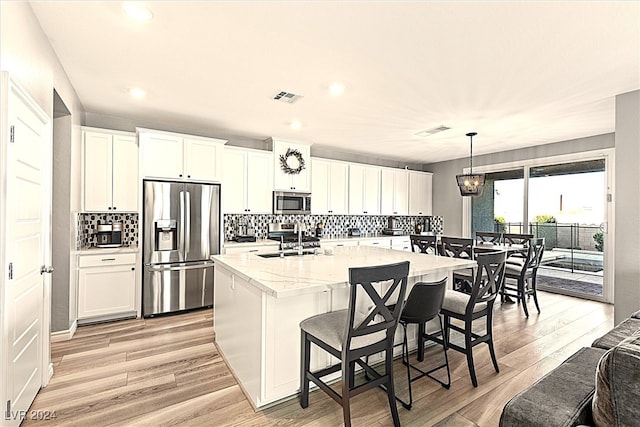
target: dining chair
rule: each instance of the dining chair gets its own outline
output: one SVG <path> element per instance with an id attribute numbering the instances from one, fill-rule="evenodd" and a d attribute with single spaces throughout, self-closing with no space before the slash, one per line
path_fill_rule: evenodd
<path id="1" fill-rule="evenodd" d="M 537 272 L 541 262 L 544 251 L 544 238 L 537 238 L 532 241 L 527 250 L 527 255 L 523 263 L 516 263 L 507 261 L 504 283 L 500 291 L 501 298 L 504 302 L 505 297 L 512 297 L 516 298 L 518 302 L 522 302 L 522 306 L 526 317 L 530 317 L 527 306 L 527 299 L 532 296 L 538 313 L 541 313 L 537 296 L 537 283 L 536 285 Z M 515 281 L 515 283 L 509 283 L 509 281 Z"/>
<path id="2" fill-rule="evenodd" d="M 444 299 L 447 279 L 445 278 L 437 282 L 418 282 L 414 284 L 405 303 L 399 322 L 403 328 L 402 359 L 407 369 L 407 375 L 409 395 L 409 402 L 398 399 L 407 409 L 411 409 L 413 400 L 411 383 L 426 376 L 432 379 L 448 389 L 451 381 L 447 353 L 446 341 L 442 340 L 437 341 L 432 338 L 433 333 L 426 333 L 426 323 L 438 317 L 439 325 L 439 333 L 443 334 L 444 326 L 440 312 Z M 424 361 L 424 344 L 428 341 L 436 341 L 443 346 L 444 363 L 425 371 L 409 363 L 407 332 L 408 324 L 418 324 L 418 330 L 417 338 L 418 342 L 416 356 L 418 361 Z M 432 375 L 433 373 L 446 367 L 447 379 L 446 382 Z M 412 377 L 411 370 L 417 371 L 419 375 Z"/>
<path id="3" fill-rule="evenodd" d="M 350 411 L 350 398 L 370 389 L 383 386 L 386 390 L 394 426 L 400 425 L 394 388 L 393 367 L 393 346 L 395 332 L 399 321 L 407 286 L 407 279 L 409 271 L 409 260 L 398 263 L 368 267 L 355 267 L 349 269 L 349 301 L 347 309 L 320 314 L 306 319 L 300 323 L 301 335 L 301 349 L 300 404 L 303 409 L 308 407 L 310 382 L 314 383 L 334 400 L 342 406 L 345 427 L 351 426 Z M 310 357 L 311 343 L 319 347 L 341 361 L 323 369 L 311 372 Z M 385 372 L 381 374 L 361 358 L 383 352 Z M 322 378 L 341 371 L 341 394 L 331 388 Z M 364 384 L 355 385 L 355 373 L 356 365 L 362 368 L 366 374 Z"/>
<path id="4" fill-rule="evenodd" d="M 513 262 L 521 264 L 525 262 L 527 255 L 527 251 L 531 241 L 535 236 L 532 234 L 510 233 L 503 233 L 503 243 L 508 246 L 518 245 L 522 245 L 522 250 L 517 252 L 511 252 L 507 258 L 507 262 Z"/>
<path id="5" fill-rule="evenodd" d="M 413 234 L 415 235 L 410 235 L 411 249 L 412 252 L 420 252 L 420 253 L 437 255 L 436 236 L 434 235 L 417 235 Z"/>
<path id="6" fill-rule="evenodd" d="M 452 237 L 442 236 L 439 247 L 440 255 L 464 259 L 474 259 L 473 243 L 473 239 L 469 238 Z M 472 277 L 473 269 L 465 269 L 461 270 L 458 270 L 453 273 L 453 289 L 469 292 L 471 288 L 471 284 L 468 278 Z"/>
<path id="7" fill-rule="evenodd" d="M 482 244 L 486 243 L 497 244 L 502 244 L 502 233 L 498 232 L 487 232 L 475 231 L 475 240 L 476 244 Z"/>
<path id="8" fill-rule="evenodd" d="M 444 317 L 444 339 L 446 347 L 465 354 L 472 383 L 475 388 L 478 384 L 473 361 L 473 347 L 484 342 L 488 345 L 489 351 L 495 371 L 499 371 L 493 343 L 492 325 L 493 305 L 504 280 L 506 260 L 506 252 L 502 251 L 498 252 L 478 254 L 476 259 L 477 263 L 477 269 L 470 294 L 452 290 L 446 290 L 441 313 Z M 451 330 L 464 333 L 464 347 L 451 342 Z M 485 317 L 485 329 L 483 333 L 479 333 L 477 329 L 473 330 L 473 322 Z M 465 323 L 463 327 L 452 323 L 451 319 L 458 319 Z"/>

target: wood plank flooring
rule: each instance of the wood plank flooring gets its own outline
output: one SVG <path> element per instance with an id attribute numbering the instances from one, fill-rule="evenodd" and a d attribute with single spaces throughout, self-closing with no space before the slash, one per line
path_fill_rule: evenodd
<path id="1" fill-rule="evenodd" d="M 139 319 L 80 327 L 72 340 L 52 344 L 53 377 L 48 387 L 40 391 L 30 410 L 55 412 L 56 418 L 48 421 L 25 420 L 24 427 L 39 424 L 73 426 L 173 426 L 335 426 L 343 424 L 341 408 L 321 391 L 311 392 L 309 408 L 302 410 L 296 398 L 260 412 L 254 412 L 213 344 L 212 310 L 203 310 L 180 315 L 150 319 Z M 464 355 L 449 350 L 452 381 L 449 391 L 426 377 L 413 383 L 414 405 L 410 412 L 398 405 L 402 426 L 497 426 L 503 405 L 513 396 L 554 368 L 573 353 L 613 327 L 613 306 L 540 291 L 542 313 L 538 315 L 534 307 L 530 318 L 526 319 L 519 304 L 497 304 L 494 310 L 494 340 L 501 373 L 494 372 L 486 346 L 480 345 L 473 354 L 480 387 L 474 388 L 471 384 Z M 355 426 L 392 426 L 385 393 L 380 390 L 372 390 L 352 399 L 352 421 Z M 406 398 L 406 383 L 404 367 L 396 361 L 396 381 L 398 394 Z M 437 348 L 428 348 L 422 367 L 439 364 L 443 355 Z"/>

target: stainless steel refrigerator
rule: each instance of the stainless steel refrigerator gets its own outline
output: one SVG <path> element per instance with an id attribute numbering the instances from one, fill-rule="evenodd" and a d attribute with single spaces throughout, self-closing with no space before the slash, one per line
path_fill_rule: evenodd
<path id="1" fill-rule="evenodd" d="M 192 183 L 152 180 L 143 180 L 143 270 L 142 313 L 145 318 L 160 314 L 212 306 L 214 281 L 212 255 L 220 253 L 220 184 Z"/>

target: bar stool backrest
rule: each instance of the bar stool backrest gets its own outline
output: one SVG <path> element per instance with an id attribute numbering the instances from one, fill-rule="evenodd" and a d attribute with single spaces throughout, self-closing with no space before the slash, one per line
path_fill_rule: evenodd
<path id="1" fill-rule="evenodd" d="M 476 239 L 476 243 L 487 243 L 498 244 L 502 243 L 502 233 L 498 232 L 484 232 L 478 231 L 475 233 Z"/>
<path id="2" fill-rule="evenodd" d="M 411 247 L 412 252 L 418 252 L 426 254 L 437 254 L 436 245 L 436 235 L 410 235 Z"/>
<path id="3" fill-rule="evenodd" d="M 471 314 L 475 305 L 479 303 L 486 302 L 492 304 L 504 282 L 507 251 L 495 251 L 497 252 L 482 253 L 477 255 L 476 260 L 478 265 L 476 274 L 472 288 L 469 302 L 466 308 L 467 314 Z"/>
<path id="4" fill-rule="evenodd" d="M 404 261 L 399 263 L 368 267 L 349 268 L 350 297 L 349 299 L 347 329 L 342 349 L 343 353 L 348 352 L 353 354 L 354 350 L 363 349 L 363 355 L 372 353 L 366 349 L 374 345 L 380 346 L 381 351 L 385 349 L 387 340 L 393 340 L 402 309 L 403 304 L 397 302 L 404 301 L 406 292 L 409 269 L 409 261 Z"/>
<path id="5" fill-rule="evenodd" d="M 443 236 L 441 239 L 441 255 L 446 256 L 465 259 L 473 259 L 473 240 L 466 238 L 450 237 Z"/>
<path id="6" fill-rule="evenodd" d="M 503 233 L 503 240 L 504 244 L 509 245 L 522 245 L 527 246 L 531 243 L 529 242 L 534 238 L 533 234 L 527 234 L 507 233 Z"/>

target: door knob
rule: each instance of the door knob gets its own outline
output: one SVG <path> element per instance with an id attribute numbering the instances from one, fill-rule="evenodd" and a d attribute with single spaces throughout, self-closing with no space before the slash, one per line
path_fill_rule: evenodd
<path id="1" fill-rule="evenodd" d="M 42 265 L 40 269 L 40 274 L 48 273 L 52 273 L 54 270 L 53 266 L 48 266 Z"/>

